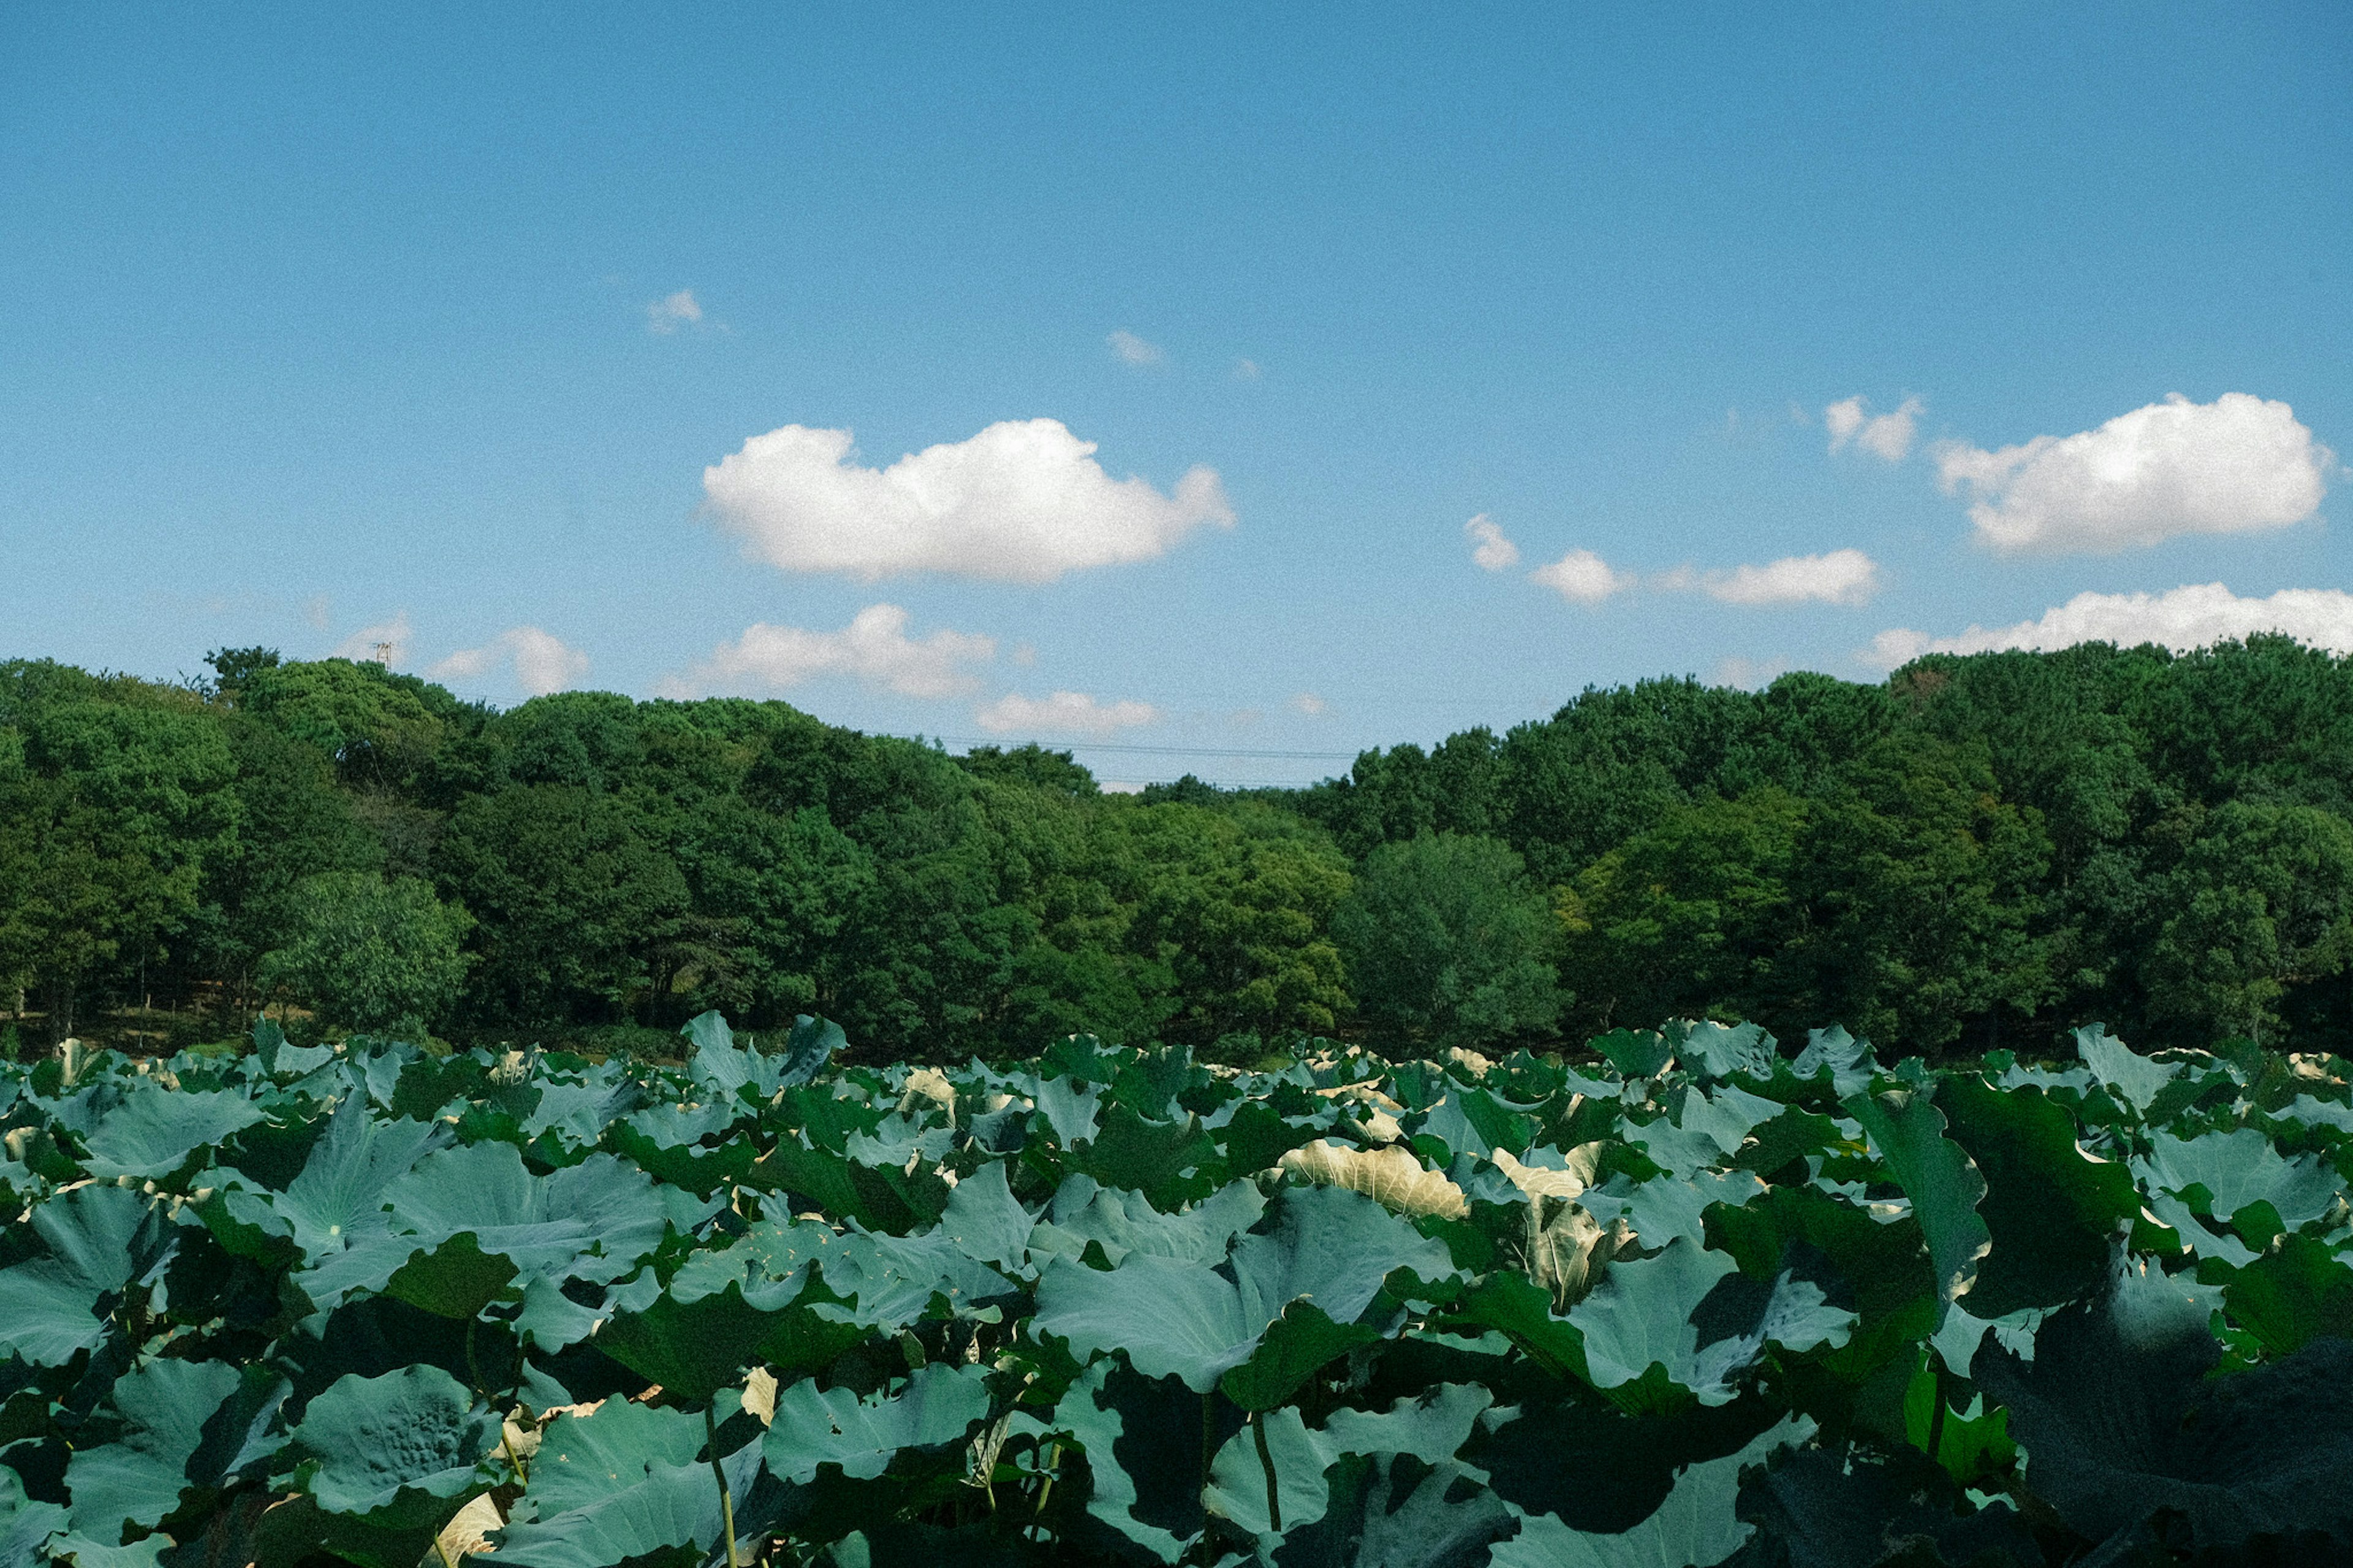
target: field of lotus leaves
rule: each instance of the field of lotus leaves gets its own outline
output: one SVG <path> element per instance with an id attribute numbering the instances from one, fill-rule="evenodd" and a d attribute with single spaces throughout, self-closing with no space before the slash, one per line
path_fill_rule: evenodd
<path id="1" fill-rule="evenodd" d="M 296 1048 L 265 1023 L 248 1055 L 144 1060 L 77 1051 L 0 1076 L 0 1564 L 499 1564 L 1271 1563 L 1281 1568 L 1641 1568 L 2334 1560 L 2353 1547 L 2353 1291 L 2343 1162 L 2353 1141 L 2342 1063 L 2257 1053 L 2139 1055 L 2094 1027 L 2063 1064 L 1887 1065 L 1837 1028 L 1785 1048 L 1748 1026 L 1616 1032 L 1571 1058 L 1393 1061 L 1318 1041 L 1247 1072 L 1073 1037 L 1028 1063 L 948 1069 L 834 1065 L 840 1032 L 818 1020 L 752 1042 L 705 1015 L 674 1068 L 530 1052 L 432 1057 L 393 1041 Z"/>

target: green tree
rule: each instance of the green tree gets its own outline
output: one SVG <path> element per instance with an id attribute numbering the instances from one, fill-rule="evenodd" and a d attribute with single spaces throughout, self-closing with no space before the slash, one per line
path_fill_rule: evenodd
<path id="1" fill-rule="evenodd" d="M 132 681 L 102 680 L 51 664 L 0 665 L 0 974 L 37 989 L 58 1037 L 73 1032 L 80 994 L 110 963 L 136 964 L 157 955 L 195 912 L 204 863 L 234 845 L 238 811 L 230 788 L 235 763 L 216 727 L 191 693 Z"/>
<path id="2" fill-rule="evenodd" d="M 1711 1013 L 1739 1018 L 1776 1018 L 1791 1005 L 1785 954 L 1799 936 L 1804 912 L 1789 885 L 1808 818 L 1806 804 L 1786 791 L 1767 785 L 1733 801 L 1713 796 L 1668 808 L 1656 825 L 1631 837 L 1561 889 L 1556 904 L 1563 933 L 1563 978 L 1573 990 L 1579 1019 L 1595 1029 Z"/>
<path id="3" fill-rule="evenodd" d="M 2283 999 L 2294 988 L 2343 973 L 2353 958 L 2353 825 L 2321 808 L 2232 803 L 2216 808 L 2171 879 L 2167 917 L 2144 965 L 2151 1015 L 2158 1022 L 2194 1032 L 2180 1043 L 2210 1047 L 2218 1038 L 2237 1036 L 2277 1045 Z"/>
<path id="4" fill-rule="evenodd" d="M 1435 833 L 1382 846 L 1367 857 L 1348 900 L 1334 913 L 1333 927 L 1360 1011 L 1380 1030 L 1438 1044 L 1471 1044 L 1552 1026 L 1562 1008 L 1555 974 L 1546 958 L 1553 923 L 1546 896 L 1526 877 L 1524 862 L 1506 844 L 1489 837 Z"/>
<path id="5" fill-rule="evenodd" d="M 284 986 L 327 1025 L 421 1040 L 429 1026 L 446 1017 L 459 993 L 470 961 L 462 944 L 474 921 L 460 906 L 440 902 L 425 882 L 410 878 L 383 879 L 366 871 L 332 871 L 305 877 L 292 889 L 287 941 L 264 957 L 259 969 L 264 985 Z"/>

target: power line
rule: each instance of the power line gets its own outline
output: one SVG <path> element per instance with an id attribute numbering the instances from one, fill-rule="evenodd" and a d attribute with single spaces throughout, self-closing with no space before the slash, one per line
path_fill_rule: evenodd
<path id="1" fill-rule="evenodd" d="M 1117 742 L 1036 742 L 1048 749 L 1160 755 L 1210 756 L 1225 758 L 1251 758 L 1283 760 L 1354 761 L 1361 752 L 1219 748 L 1185 745 L 1155 745 Z M 930 738 L 954 745 L 1005 745 L 1003 737 L 987 739 L 942 735 Z"/>

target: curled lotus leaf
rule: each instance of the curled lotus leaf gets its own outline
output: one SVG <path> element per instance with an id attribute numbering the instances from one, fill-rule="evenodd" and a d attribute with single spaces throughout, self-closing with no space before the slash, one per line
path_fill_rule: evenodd
<path id="1" fill-rule="evenodd" d="M 1370 1151 L 1356 1149 L 1328 1140 L 1320 1140 L 1282 1154 L 1277 1168 L 1303 1181 L 1357 1191 L 1398 1212 L 1421 1216 L 1461 1218 L 1469 1211 L 1463 1191 L 1444 1174 L 1426 1166 L 1406 1149 L 1395 1144 Z"/>

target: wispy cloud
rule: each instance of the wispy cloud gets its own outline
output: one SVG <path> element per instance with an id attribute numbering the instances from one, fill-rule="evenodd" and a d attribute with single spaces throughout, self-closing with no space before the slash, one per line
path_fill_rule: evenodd
<path id="1" fill-rule="evenodd" d="M 509 629 L 480 647 L 457 651 L 432 667 L 428 672 L 435 679 L 478 679 L 510 660 L 518 684 L 530 695 L 541 697 L 575 685 L 590 666 L 587 655 L 537 626 L 524 626 Z"/>
<path id="2" fill-rule="evenodd" d="M 2183 535 L 2262 531 L 2292 526 L 2316 514 L 2336 458 L 2283 403 L 2233 392 L 2200 405 L 2179 395 L 2108 420 L 2098 428 L 2062 437 L 2046 435 L 1992 452 L 1955 441 L 1936 448 L 1940 482 L 1947 494 L 1970 493 L 1969 514 L 1979 540 L 2000 553 L 2109 553 Z"/>
<path id="3" fill-rule="evenodd" d="M 2353 653 L 2353 595 L 2336 589 L 2288 589 L 2263 597 L 2240 597 L 2220 583 L 2179 586 L 2165 593 L 2080 594 L 2036 619 L 1994 629 L 1973 625 L 1958 635 L 1940 637 L 1904 627 L 1879 633 L 1865 661 L 1889 668 L 1927 653 L 1968 654 L 2008 649 L 2053 650 L 2084 642 L 2103 641 L 2128 647 L 2152 642 L 2179 651 L 2266 632 L 2281 632 L 2339 654 Z"/>
<path id="4" fill-rule="evenodd" d="M 387 668 L 398 668 L 406 663 L 414 634 L 408 613 L 403 608 L 387 620 L 360 628 L 343 640 L 333 651 L 332 657 L 359 661 L 380 662 Z"/>
<path id="5" fill-rule="evenodd" d="M 1599 555 L 1588 549 L 1574 549 L 1556 561 L 1534 570 L 1529 575 L 1531 581 L 1559 593 L 1565 598 L 1580 604 L 1596 605 L 1614 595 L 1635 587 L 1640 580 L 1633 574 L 1612 570 Z"/>
<path id="6" fill-rule="evenodd" d="M 1828 432 L 1830 451 L 1836 452 L 1852 444 L 1892 464 L 1900 462 L 1909 454 L 1916 436 L 1916 416 L 1923 407 L 1920 398 L 1907 397 L 1894 412 L 1868 416 L 1866 400 L 1859 395 L 1826 406 L 1822 416 Z"/>
<path id="7" fill-rule="evenodd" d="M 1151 366 L 1163 363 L 1166 355 L 1160 347 L 1124 329 L 1113 331 L 1107 335 L 1106 342 L 1114 357 L 1124 363 L 1136 367 Z"/>
<path id="8" fill-rule="evenodd" d="M 964 695 L 978 689 L 978 679 L 967 667 L 990 662 L 997 652 L 993 637 L 941 629 L 922 639 L 908 637 L 909 611 L 887 602 L 868 606 L 840 631 L 818 632 L 793 626 L 756 624 L 696 665 L 661 682 L 662 694 L 683 698 L 750 689 L 785 689 L 822 675 L 846 675 L 870 686 L 918 699 Z"/>
<path id="9" fill-rule="evenodd" d="M 1472 554 L 1473 562 L 1483 570 L 1493 573 L 1504 572 L 1520 562 L 1519 549 L 1484 512 L 1472 516 L 1464 525 L 1464 532 L 1476 542 Z"/>
<path id="10" fill-rule="evenodd" d="M 1016 733 L 1100 735 L 1155 721 L 1161 715 L 1151 704 L 1129 700 L 1103 702 L 1089 694 L 1060 689 L 1039 700 L 1011 692 L 976 710 L 976 721 L 993 733 Z"/>
<path id="11" fill-rule="evenodd" d="M 1303 691 L 1292 696 L 1288 704 L 1293 710 L 1309 717 L 1319 716 L 1325 712 L 1328 705 L 1324 698 L 1313 691 Z"/>
<path id="12" fill-rule="evenodd" d="M 656 334 L 670 335 L 683 327 L 696 325 L 703 322 L 704 311 L 691 289 L 682 289 L 647 304 L 648 329 Z"/>
<path id="13" fill-rule="evenodd" d="M 1262 368 L 1252 359 L 1243 357 L 1236 360 L 1232 374 L 1236 380 L 1255 381 L 1262 377 Z"/>
<path id="14" fill-rule="evenodd" d="M 1815 555 L 1782 557 L 1761 565 L 1746 564 L 1663 585 L 1695 587 L 1718 602 L 1752 606 L 1776 606 L 1814 602 L 1851 605 L 1867 603 L 1880 589 L 1879 567 L 1864 552 L 1848 548 Z"/>
<path id="15" fill-rule="evenodd" d="M 856 463 L 850 431 L 789 426 L 756 437 L 703 474 L 708 503 L 723 526 L 744 539 L 749 552 L 786 571 L 843 574 L 867 581 L 914 571 L 1036 584 L 1050 582 L 1071 571 L 1155 558 L 1200 527 L 1232 527 L 1235 519 L 1216 470 L 1197 465 L 1166 495 L 1139 477 L 1115 480 L 1094 460 L 1095 444 L 1081 440 L 1057 419 L 996 423 L 966 440 L 934 446 L 879 469 Z"/>

